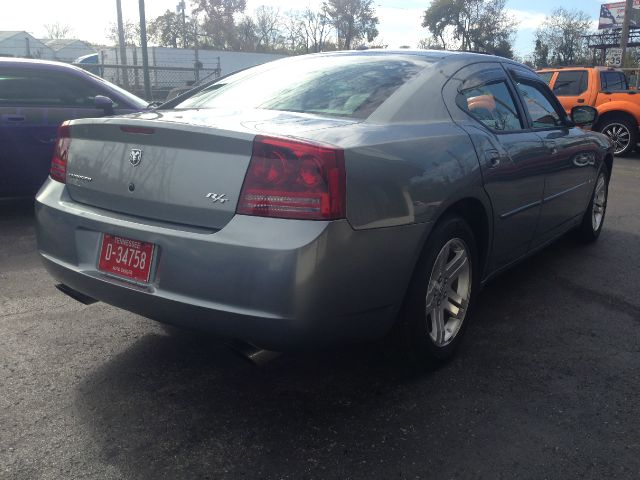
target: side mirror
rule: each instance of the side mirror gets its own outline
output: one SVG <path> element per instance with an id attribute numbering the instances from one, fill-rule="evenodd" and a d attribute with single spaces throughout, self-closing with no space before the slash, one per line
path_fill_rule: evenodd
<path id="1" fill-rule="evenodd" d="M 594 107 L 588 106 L 576 106 L 571 109 L 571 118 L 574 124 L 580 127 L 585 126 L 592 125 L 597 122 L 598 115 L 598 111 Z"/>
<path id="2" fill-rule="evenodd" d="M 100 95 L 96 95 L 94 100 L 94 104 L 97 109 L 102 109 L 106 115 L 114 115 L 114 103 L 112 99 L 106 96 Z"/>

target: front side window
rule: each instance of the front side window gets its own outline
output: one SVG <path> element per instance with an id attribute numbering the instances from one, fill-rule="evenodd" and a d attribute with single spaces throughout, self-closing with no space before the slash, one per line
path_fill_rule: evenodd
<path id="1" fill-rule="evenodd" d="M 555 82 L 553 92 L 558 96 L 577 96 L 586 91 L 588 78 L 587 72 L 583 70 L 583 71 L 560 71 Z"/>
<path id="2" fill-rule="evenodd" d="M 25 69 L 21 71 L 5 72 L 0 72 L 0 105 L 33 106 L 68 107 L 84 107 L 93 108 L 95 96 L 103 93 L 87 82 L 81 81 L 73 76 L 56 73 L 50 73 Z"/>
<path id="3" fill-rule="evenodd" d="M 541 87 L 532 82 L 520 80 L 516 80 L 516 84 L 525 106 L 531 118 L 533 128 L 546 128 L 560 126 L 564 125 L 562 118 L 544 92 Z"/>
<path id="4" fill-rule="evenodd" d="M 339 56 L 315 56 L 277 61 L 244 71 L 196 94 L 175 107 L 179 109 L 190 108 L 264 109 L 358 118 L 366 118 L 399 88 L 432 64 L 428 59 L 415 56 L 408 56 L 391 58 L 380 55 L 343 55 Z"/>
<path id="5" fill-rule="evenodd" d="M 492 130 L 503 131 L 507 131 L 520 130 L 522 126 L 518 112 L 507 86 L 504 81 L 499 80 L 461 91 L 458 97 L 457 102 L 459 106 L 477 120 Z"/>
<path id="6" fill-rule="evenodd" d="M 611 71 L 601 72 L 600 76 L 601 82 L 601 90 L 616 91 L 625 90 L 629 89 L 625 75 L 621 72 Z"/>

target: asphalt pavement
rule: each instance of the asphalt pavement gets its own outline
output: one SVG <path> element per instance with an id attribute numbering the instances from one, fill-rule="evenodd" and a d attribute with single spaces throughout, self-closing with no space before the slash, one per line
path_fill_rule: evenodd
<path id="1" fill-rule="evenodd" d="M 192 334 L 169 335 L 154 322 L 101 303 L 85 306 L 59 293 L 38 260 L 34 235 L 34 220 L 30 203 L 0 206 L 0 478 L 17 479 L 419 479 L 638 479 L 640 472 L 640 157 L 615 160 L 605 227 L 598 243 L 582 247 L 566 237 L 493 281 L 482 291 L 475 317 L 455 360 L 434 372 L 417 372 L 401 368 L 377 344 L 328 352 L 285 355 L 258 368 L 216 341 Z"/>

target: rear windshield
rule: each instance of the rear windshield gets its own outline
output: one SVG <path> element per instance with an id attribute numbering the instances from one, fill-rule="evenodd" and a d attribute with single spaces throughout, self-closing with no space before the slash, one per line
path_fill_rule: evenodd
<path id="1" fill-rule="evenodd" d="M 252 108 L 298 112 L 365 119 L 400 87 L 430 65 L 430 60 L 414 56 L 390 57 L 379 55 L 367 55 L 361 56 L 345 55 L 341 56 L 314 56 L 278 61 L 247 70 L 226 78 L 177 105 L 177 109 L 194 108 L 228 108 L 237 109 Z"/>

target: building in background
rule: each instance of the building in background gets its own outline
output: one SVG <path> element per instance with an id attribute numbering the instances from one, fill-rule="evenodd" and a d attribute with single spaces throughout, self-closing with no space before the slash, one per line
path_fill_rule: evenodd
<path id="1" fill-rule="evenodd" d="M 73 62 L 76 58 L 96 53 L 96 49 L 88 43 L 82 40 L 76 39 L 50 39 L 48 40 L 44 39 L 42 40 L 54 53 L 55 59 L 64 62 Z"/>
<path id="2" fill-rule="evenodd" d="M 54 60 L 55 56 L 53 50 L 41 41 L 24 31 L 0 31 L 0 56 L 32 58 L 50 60 Z"/>

